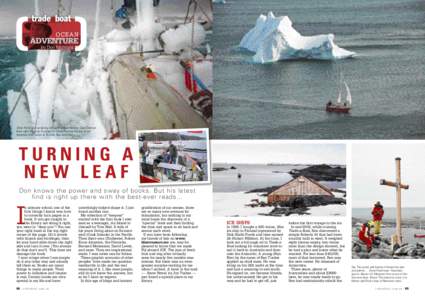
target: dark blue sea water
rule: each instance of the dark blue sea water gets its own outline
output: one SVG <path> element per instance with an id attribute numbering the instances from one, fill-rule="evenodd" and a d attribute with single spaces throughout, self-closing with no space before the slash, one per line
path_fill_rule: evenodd
<path id="1" fill-rule="evenodd" d="M 314 139 L 406 139 L 425 138 L 425 0 L 361 0 L 351 1 L 329 0 L 322 1 L 312 0 L 229 0 L 226 5 L 214 5 L 214 33 L 213 37 L 214 59 L 214 129 L 213 134 L 215 138 L 261 138 Z M 276 16 L 289 15 L 295 28 L 303 35 L 334 33 L 336 45 L 358 53 L 357 58 L 335 61 L 310 61 L 304 60 L 279 62 L 265 65 L 253 64 L 249 61 L 253 54 L 236 48 L 243 35 L 253 27 L 258 16 L 272 10 Z M 342 76 L 349 85 L 353 98 L 353 110 L 350 116 L 335 115 L 324 112 L 324 106 L 327 101 L 336 99 L 338 92 L 338 81 Z"/>

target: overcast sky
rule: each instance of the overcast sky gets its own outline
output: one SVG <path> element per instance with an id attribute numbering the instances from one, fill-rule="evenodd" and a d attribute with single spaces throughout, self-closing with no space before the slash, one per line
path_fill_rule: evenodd
<path id="1" fill-rule="evenodd" d="M 316 164 L 320 163 L 335 164 L 346 164 L 345 146 L 341 144 L 317 144 L 301 143 L 297 142 L 296 144 L 290 143 L 286 143 L 279 141 L 248 141 L 214 141 L 212 144 L 212 157 L 213 163 L 248 163 L 265 164 L 269 163 L 296 164 Z"/>
<path id="2" fill-rule="evenodd" d="M 401 173 L 402 183 L 411 185 L 409 190 L 402 190 L 402 206 L 411 207 L 425 207 L 425 144 L 390 144 L 376 144 L 354 145 L 352 153 L 353 174 L 352 185 L 353 207 L 372 207 L 373 203 L 379 200 L 384 206 L 391 207 L 395 207 L 395 201 L 396 193 L 395 188 L 379 185 L 380 179 L 395 181 L 395 157 L 401 157 Z"/>
<path id="3" fill-rule="evenodd" d="M 25 16 L 31 16 L 34 12 L 34 0 L 0 0 L 0 36 L 14 36 L 16 20 L 20 17 Z M 86 18 L 89 29 L 89 35 L 93 27 L 96 4 L 96 0 L 72 0 L 72 14 Z M 181 16 L 185 15 L 189 0 L 160 0 L 160 5 L 155 9 L 156 13 L 162 16 L 176 15 Z M 102 22 L 101 27 L 104 33 L 112 29 L 111 12 L 111 1 L 116 11 L 122 5 L 123 1 L 119 0 L 102 0 L 102 5 L 101 16 Z M 39 0 L 41 12 L 48 15 L 52 15 L 56 14 L 58 0 Z M 211 14 L 211 9 L 210 0 L 198 0 L 203 9 Z M 66 9 L 70 8 L 71 0 L 61 0 Z"/>

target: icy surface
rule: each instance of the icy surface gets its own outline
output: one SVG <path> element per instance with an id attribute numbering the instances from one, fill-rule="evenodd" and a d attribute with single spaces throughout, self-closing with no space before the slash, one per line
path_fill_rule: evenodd
<path id="1" fill-rule="evenodd" d="M 190 48 L 192 44 L 192 26 L 194 28 L 193 41 L 193 47 L 195 48 L 199 46 L 205 39 L 206 33 L 203 27 L 199 24 L 195 22 L 194 27 L 191 22 L 187 24 L 180 25 L 176 28 L 173 28 L 168 30 L 161 35 L 161 37 L 164 42 L 164 50 L 169 53 L 178 52 L 186 48 Z"/>
<path id="2" fill-rule="evenodd" d="M 186 55 L 186 52 L 183 52 L 179 57 L 164 55 L 149 59 L 146 60 L 146 63 L 169 84 L 178 92 L 184 97 L 186 98 L 190 96 L 191 92 L 186 88 L 184 78 L 184 71 L 183 67 L 179 64 L 179 59 L 184 59 Z M 207 86 L 210 91 L 212 91 L 213 85 L 213 66 L 212 59 L 207 59 L 201 60 L 195 60 L 193 64 L 194 65 L 194 69 L 198 77 L 202 79 L 203 83 Z"/>
<path id="3" fill-rule="evenodd" d="M 272 211 L 274 207 L 258 207 L 252 208 L 245 205 L 249 204 L 252 199 L 258 199 L 265 202 L 267 201 L 267 197 L 259 195 L 261 194 L 238 192 L 233 193 L 213 193 L 214 201 L 214 208 L 213 208 L 215 216 L 224 216 L 228 217 L 235 216 L 256 216 L 262 213 L 266 214 Z"/>
<path id="4" fill-rule="evenodd" d="M 37 120 L 38 112 L 39 99 L 40 89 L 40 82 L 41 78 L 37 71 L 36 67 L 32 64 L 26 64 L 24 74 L 26 79 L 24 83 L 25 88 L 25 92 L 29 101 L 28 103 L 31 114 L 31 118 L 33 123 L 35 124 Z"/>
<path id="5" fill-rule="evenodd" d="M 311 36 L 303 36 L 292 27 L 292 23 L 288 16 L 276 17 L 270 11 L 267 16 L 261 14 L 256 22 L 255 27 L 250 30 L 242 39 L 239 46 L 255 53 L 253 61 L 257 63 L 264 63 L 273 62 L 281 60 L 300 59 L 310 59 L 329 60 L 353 57 L 355 53 L 339 47 L 334 43 L 334 34 L 327 34 Z"/>

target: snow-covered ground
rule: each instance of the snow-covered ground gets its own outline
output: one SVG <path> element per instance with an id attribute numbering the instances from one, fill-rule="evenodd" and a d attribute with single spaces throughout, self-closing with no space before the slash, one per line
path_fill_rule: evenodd
<path id="1" fill-rule="evenodd" d="M 259 16 L 254 27 L 243 37 L 240 43 L 240 47 L 256 53 L 254 54 L 253 61 L 259 63 L 264 63 L 273 62 L 281 60 L 300 59 L 312 59 L 329 60 L 353 57 L 355 53 L 339 47 L 334 43 L 334 34 L 326 34 L 311 36 L 303 36 L 292 27 L 292 22 L 288 16 L 275 17 L 271 11 L 267 16 L 263 15 Z"/>
<path id="2" fill-rule="evenodd" d="M 333 205 L 319 206 L 311 207 L 309 208 L 308 213 L 313 216 L 345 216 L 346 214 L 346 205 L 335 204 Z"/>
<path id="3" fill-rule="evenodd" d="M 260 194 L 252 193 L 237 192 L 233 193 L 213 193 L 214 201 L 214 216 L 255 216 L 261 213 L 268 213 L 273 210 L 273 207 L 258 207 L 252 208 L 245 205 L 250 203 L 252 199 L 257 199 L 260 201 L 266 201 L 268 197 L 260 196 Z"/>
<path id="4" fill-rule="evenodd" d="M 251 203 L 251 199 L 257 199 L 261 202 L 266 202 L 268 197 L 255 193 L 233 192 L 235 193 L 214 193 L 214 216 L 228 216 L 226 217 L 235 216 L 257 216 L 260 214 L 266 214 L 272 211 L 274 207 L 250 207 L 245 205 Z M 328 205 L 322 206 L 310 207 L 307 213 L 312 216 L 345 216 L 346 212 L 346 205 Z M 289 216 L 297 216 L 295 213 Z"/>

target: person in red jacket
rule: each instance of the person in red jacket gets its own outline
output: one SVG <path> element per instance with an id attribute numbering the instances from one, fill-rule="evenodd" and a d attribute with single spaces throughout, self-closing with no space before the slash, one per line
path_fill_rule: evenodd
<path id="1" fill-rule="evenodd" d="M 375 235 L 379 235 L 381 230 L 382 219 L 384 215 L 384 211 L 383 207 L 379 201 L 378 200 L 375 204 L 373 209 L 371 213 L 373 217 L 374 233 Z"/>
<path id="2" fill-rule="evenodd" d="M 374 235 L 370 232 L 370 225 L 367 223 L 363 223 L 365 224 L 362 224 L 361 228 L 358 234 L 358 238 L 363 242 L 366 244 L 368 252 L 369 251 L 371 251 L 374 239 L 375 239 Z"/>

